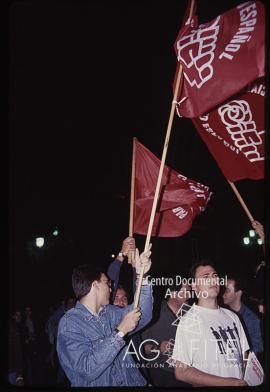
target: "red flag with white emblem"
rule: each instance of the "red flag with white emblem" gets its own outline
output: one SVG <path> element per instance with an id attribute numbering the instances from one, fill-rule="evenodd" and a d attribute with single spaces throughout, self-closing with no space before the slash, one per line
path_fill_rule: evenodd
<path id="1" fill-rule="evenodd" d="M 214 157 L 226 178 L 232 182 L 243 179 L 260 179 L 264 178 L 265 142 L 264 105 L 265 87 L 264 78 L 260 78 L 251 84 L 241 93 L 235 96 L 214 110 L 211 111 L 198 118 L 192 119 L 194 125 L 210 151 Z"/>
<path id="2" fill-rule="evenodd" d="M 183 66 L 184 80 L 183 86 L 178 96 L 176 108 L 178 115 L 191 118 L 198 117 L 212 109 L 240 91 L 254 80 L 265 75 L 265 44 L 265 24 L 264 5 L 258 1 L 247 1 L 224 13 L 208 23 L 197 26 L 196 18 L 192 19 L 190 23 L 185 25 L 180 31 L 174 46 L 179 63 Z"/>
<path id="3" fill-rule="evenodd" d="M 212 193 L 208 187 L 190 179 L 178 173 L 174 170 L 165 165 L 162 180 L 161 190 L 159 195 L 157 211 L 155 215 L 152 236 L 169 237 L 175 237 L 183 235 L 191 228 L 193 220 L 200 212 L 204 211 Z M 142 144 L 135 140 L 136 146 L 136 150 L 135 163 L 136 167 L 135 172 L 135 194 L 134 217 L 134 225 L 133 229 L 134 233 L 146 235 L 148 228 L 160 164 L 160 160 Z"/>

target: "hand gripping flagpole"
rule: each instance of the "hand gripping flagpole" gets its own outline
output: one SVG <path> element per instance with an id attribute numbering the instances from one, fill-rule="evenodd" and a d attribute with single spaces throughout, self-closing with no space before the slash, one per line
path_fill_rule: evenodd
<path id="1" fill-rule="evenodd" d="M 135 163 L 136 155 L 136 139 L 134 136 L 133 141 L 133 145 L 132 160 L 132 164 L 131 183 L 130 204 L 130 208 L 129 227 L 129 236 L 131 237 L 133 236 L 133 232 L 134 212 L 134 205 L 135 185 L 135 169 L 136 161 Z M 128 264 L 132 264 L 135 255 L 133 251 L 129 251 L 128 254 Z"/>
<path id="2" fill-rule="evenodd" d="M 160 192 L 161 182 L 168 148 L 171 131 L 173 119 L 174 117 L 180 83 L 182 81 L 183 73 L 183 68 L 181 64 L 179 65 L 177 79 L 175 87 L 174 95 L 172 103 L 166 134 L 162 155 L 161 163 L 153 202 L 150 218 L 147 234 L 144 251 L 147 251 L 149 247 L 156 210 L 159 192 Z M 144 272 L 144 267 L 142 267 L 140 271 L 134 302 L 134 308 L 138 307 L 141 288 Z M 188 20 L 189 21 L 193 14 L 195 0 L 192 0 L 190 4 L 190 10 Z"/>

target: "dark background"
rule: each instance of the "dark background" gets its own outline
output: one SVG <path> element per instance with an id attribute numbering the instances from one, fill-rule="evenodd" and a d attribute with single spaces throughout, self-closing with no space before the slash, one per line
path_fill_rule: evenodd
<path id="1" fill-rule="evenodd" d="M 176 58 L 173 48 L 188 1 L 173 0 L 157 2 L 153 1 L 37 1 L 13 2 L 9 9 L 10 113 L 9 168 L 9 263 L 10 267 L 9 296 L 11 306 L 29 303 L 35 308 L 45 308 L 60 301 L 63 296 L 71 293 L 71 273 L 74 266 L 84 263 L 108 265 L 112 259 L 110 254 L 120 251 L 122 241 L 128 234 L 130 177 L 132 137 L 136 136 L 144 145 L 160 158 L 162 151 L 172 98 L 172 84 L 176 67 Z M 191 230 L 180 238 L 153 238 L 152 275 L 182 274 L 196 259 L 207 256 L 214 259 L 225 274 L 235 270 L 248 278 L 252 277 L 257 264 L 264 258 L 262 245 L 243 246 L 242 238 L 251 228 L 250 222 L 214 160 L 189 120 L 175 117 L 166 163 L 181 173 L 210 187 L 213 196 L 205 212 L 196 219 Z M 254 217 L 264 223 L 266 194 L 264 181 L 243 180 L 236 184 Z M 206 22 L 243 1 L 202 1 L 198 0 L 199 23 Z M 39 235 L 45 235 L 45 247 L 35 248 L 34 238 Z M 139 249 L 143 250 L 145 237 L 135 236 Z M 56 226 L 59 230 L 59 236 L 55 237 L 51 234 Z"/>

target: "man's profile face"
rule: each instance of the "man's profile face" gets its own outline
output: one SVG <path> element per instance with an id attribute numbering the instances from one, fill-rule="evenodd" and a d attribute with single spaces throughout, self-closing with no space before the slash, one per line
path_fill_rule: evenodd
<path id="1" fill-rule="evenodd" d="M 98 293 L 100 304 L 103 306 L 109 304 L 110 295 L 111 291 L 111 282 L 107 275 L 103 273 L 101 273 L 101 275 L 100 280 L 97 281 L 98 285 Z"/>
<path id="2" fill-rule="evenodd" d="M 207 266 L 200 266 L 196 269 L 195 276 L 196 283 L 195 288 L 196 293 L 199 294 L 203 292 L 204 292 L 206 297 L 210 299 L 211 298 L 216 298 L 220 292 L 220 288 L 219 284 L 218 275 L 214 268 L 211 266 L 205 265 Z"/>
<path id="3" fill-rule="evenodd" d="M 225 291 L 223 295 L 223 298 L 224 304 L 231 306 L 230 305 L 235 302 L 237 296 L 235 290 L 235 281 L 229 279 L 225 287 Z"/>
<path id="4" fill-rule="evenodd" d="M 118 289 L 117 289 L 115 298 L 113 304 L 119 307 L 123 308 L 128 306 L 128 301 L 127 294 L 125 290 L 121 288 L 120 288 Z"/>

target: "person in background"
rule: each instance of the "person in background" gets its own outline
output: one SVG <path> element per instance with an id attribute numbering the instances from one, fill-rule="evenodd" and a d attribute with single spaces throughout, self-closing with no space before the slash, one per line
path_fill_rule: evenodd
<path id="1" fill-rule="evenodd" d="M 24 309 L 23 319 L 22 321 L 23 325 L 24 337 L 24 347 L 26 366 L 26 376 L 25 385 L 30 386 L 37 385 L 37 383 L 41 381 L 39 375 L 39 357 L 36 326 L 36 320 L 33 319 L 33 314 L 31 306 L 27 305 Z"/>
<path id="2" fill-rule="evenodd" d="M 251 294 L 250 298 L 254 303 L 253 298 L 257 299 L 256 300 L 255 302 L 261 301 L 264 298 L 265 294 L 265 282 L 266 284 L 265 276 L 266 264 L 264 260 L 262 260 L 256 267 L 255 272 L 252 283 L 251 290 Z M 256 314 L 259 310 L 256 304 L 257 309 L 256 310 Z"/>
<path id="3" fill-rule="evenodd" d="M 121 308 L 127 307 L 128 305 L 128 294 L 127 292 L 122 285 L 118 284 L 118 285 L 115 296 L 113 303 L 113 305 L 119 306 Z"/>
<path id="4" fill-rule="evenodd" d="M 24 386 L 24 375 L 23 352 L 23 343 L 22 345 L 23 338 L 21 328 L 22 314 L 19 309 L 15 309 L 10 318 L 9 322 L 8 341 L 9 363 L 8 376 L 8 380 L 9 384 L 16 386 Z"/>
<path id="5" fill-rule="evenodd" d="M 244 286 L 240 278 L 232 277 L 227 278 L 227 282 L 223 296 L 223 300 L 225 305 L 226 305 L 233 311 L 238 315 L 244 327 L 249 343 L 251 349 L 257 356 L 263 352 L 263 343 L 261 331 L 261 325 L 260 320 L 256 314 L 251 310 L 242 302 L 242 298 L 244 291 Z"/>
<path id="6" fill-rule="evenodd" d="M 183 305 L 186 304 L 189 298 L 190 289 L 190 285 L 171 285 L 166 292 L 166 298 L 162 301 L 159 318 L 154 324 L 144 330 L 141 335 L 143 341 L 151 339 L 157 342 L 158 344 L 147 342 L 143 345 L 146 357 L 150 359 L 148 369 L 151 385 L 158 387 L 183 387 L 189 385 L 176 379 L 174 373 L 174 367 L 169 365 L 167 361 L 171 355 L 176 332 L 176 325 L 177 315 Z M 156 356 L 157 358 L 153 360 Z"/>
<path id="7" fill-rule="evenodd" d="M 129 252 L 133 252 L 134 253 L 136 248 L 135 243 L 135 239 L 132 237 L 127 237 L 122 243 L 122 245 L 121 249 L 116 258 L 109 266 L 107 273 L 109 277 L 113 283 L 112 292 L 112 303 L 114 303 L 114 301 L 119 283 L 120 273 L 123 263 Z M 135 285 L 136 277 L 136 273 L 134 261 L 133 259 L 132 269 L 133 267 L 133 292 L 135 291 L 136 283 Z"/>
<path id="8" fill-rule="evenodd" d="M 58 328 L 60 320 L 68 310 L 72 309 L 75 305 L 75 299 L 72 297 L 66 297 L 62 302 L 59 308 L 57 308 L 55 312 L 51 315 L 47 323 L 48 336 L 50 347 L 50 360 L 51 366 L 56 372 L 56 384 L 59 386 L 69 386 L 69 382 L 59 362 L 56 352 L 57 336 Z"/>

